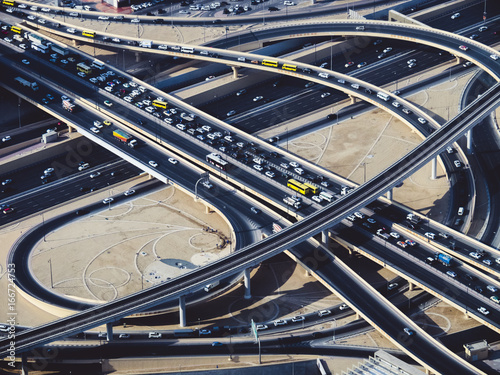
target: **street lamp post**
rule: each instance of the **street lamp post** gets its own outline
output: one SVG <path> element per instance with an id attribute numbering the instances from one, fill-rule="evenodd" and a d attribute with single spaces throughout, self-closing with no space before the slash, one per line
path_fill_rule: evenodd
<path id="1" fill-rule="evenodd" d="M 334 323 L 333 334 L 332 340 L 333 338 L 333 343 L 335 343 L 335 336 L 336 324 L 336 320 L 337 319 L 333 318 Z"/>
<path id="2" fill-rule="evenodd" d="M 53 289 L 53 279 L 52 266 L 51 259 L 50 257 L 48 261 L 49 265 L 50 275 L 51 288 Z"/>

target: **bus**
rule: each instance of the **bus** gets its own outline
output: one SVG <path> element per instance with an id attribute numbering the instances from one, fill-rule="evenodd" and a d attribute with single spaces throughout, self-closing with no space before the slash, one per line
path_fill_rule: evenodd
<path id="1" fill-rule="evenodd" d="M 153 100 L 152 103 L 153 106 L 164 109 L 167 109 L 167 102 L 162 101 L 158 100 Z"/>
<path id="2" fill-rule="evenodd" d="M 85 36 L 93 38 L 95 37 L 95 32 L 91 31 L 84 31 L 86 30 L 82 31 L 82 36 Z"/>
<path id="3" fill-rule="evenodd" d="M 387 94 L 383 92 L 378 92 L 377 95 L 377 97 L 385 101 L 388 101 L 390 98 L 391 97 Z"/>
<path id="4" fill-rule="evenodd" d="M 320 189 L 314 185 L 307 182 L 304 183 L 305 186 L 309 187 L 311 193 L 315 195 L 317 195 L 319 193 Z"/>
<path id="5" fill-rule="evenodd" d="M 92 69 L 89 66 L 82 62 L 81 62 L 77 64 L 76 68 L 77 70 L 86 74 L 90 74 L 92 73 Z"/>
<path id="6" fill-rule="evenodd" d="M 327 200 L 325 201 L 332 202 L 334 200 L 334 196 L 325 192 L 321 192 L 320 191 L 319 196 L 322 200 Z"/>
<path id="7" fill-rule="evenodd" d="M 211 153 L 206 156 L 206 161 L 220 169 L 224 171 L 228 169 L 229 165 L 227 161 L 222 159 L 220 155 L 216 153 Z"/>
<path id="8" fill-rule="evenodd" d="M 42 53 L 45 53 L 50 52 L 49 49 L 49 47 L 42 44 L 38 44 L 32 43 L 31 44 L 32 49 L 33 49 Z"/>
<path id="9" fill-rule="evenodd" d="M 11 31 L 18 34 L 21 34 L 22 29 L 19 27 L 15 26 L 11 26 Z"/>
<path id="10" fill-rule="evenodd" d="M 289 64 L 283 64 L 282 69 L 291 71 L 295 71 L 297 70 L 297 66 Z"/>
<path id="11" fill-rule="evenodd" d="M 181 48 L 181 52 L 188 53 L 194 53 L 194 51 L 193 47 L 189 47 L 183 46 Z"/>
<path id="12" fill-rule="evenodd" d="M 294 179 L 289 179 L 286 186 L 304 195 L 310 193 L 310 187 Z"/>
<path id="13" fill-rule="evenodd" d="M 15 2 L 10 0 L 3 0 L 2 4 L 6 6 L 15 6 Z"/>
<path id="14" fill-rule="evenodd" d="M 278 67 L 278 63 L 277 61 L 267 60 L 264 59 L 262 62 L 262 65 L 276 67 Z"/>

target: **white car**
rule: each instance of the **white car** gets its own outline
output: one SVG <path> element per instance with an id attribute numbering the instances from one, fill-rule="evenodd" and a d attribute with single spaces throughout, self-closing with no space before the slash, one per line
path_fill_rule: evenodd
<path id="1" fill-rule="evenodd" d="M 454 164 L 456 168 L 461 168 L 461 162 L 458 160 L 456 160 L 455 159 Z"/>
<path id="2" fill-rule="evenodd" d="M 345 304 L 342 304 L 339 308 L 340 310 L 344 310 L 349 309 L 349 306 L 348 305 L 344 303 Z"/>
<path id="3" fill-rule="evenodd" d="M 174 164 L 174 165 L 178 163 L 179 162 L 175 159 L 171 157 L 172 158 L 168 158 L 168 161 L 173 164 Z"/>
<path id="4" fill-rule="evenodd" d="M 126 196 L 129 196 L 134 194 L 135 192 L 135 190 L 131 189 L 130 189 L 124 192 L 125 197 Z"/>
<path id="5" fill-rule="evenodd" d="M 383 52 L 383 53 L 387 53 L 391 51 L 392 51 L 392 47 L 388 47 L 384 49 Z"/>
<path id="6" fill-rule="evenodd" d="M 253 98 L 253 101 L 256 102 L 260 101 L 265 97 L 261 96 L 255 96 L 257 97 Z"/>
<path id="7" fill-rule="evenodd" d="M 111 204 L 109 203 L 113 202 L 114 199 L 111 197 L 107 197 L 109 198 L 105 198 L 102 202 L 104 204 Z M 120 338 L 122 338 L 121 336 Z M 127 336 L 128 338 L 128 335 Z"/>
<path id="8" fill-rule="evenodd" d="M 102 174 L 99 172 L 95 172 L 91 174 L 90 173 L 90 178 L 93 179 L 98 177 Z"/>
<path id="9" fill-rule="evenodd" d="M 262 171 L 263 169 L 264 168 L 260 165 L 256 164 L 252 167 L 258 171 Z"/>
<path id="10" fill-rule="evenodd" d="M 266 170 L 265 175 L 271 178 L 274 178 L 275 177 L 275 173 L 271 171 L 267 171 Z"/>
<path id="11" fill-rule="evenodd" d="M 277 326 L 283 325 L 287 325 L 288 322 L 286 320 L 282 319 L 274 321 L 274 325 Z"/>
<path id="12" fill-rule="evenodd" d="M 428 122 L 423 118 L 419 117 L 418 120 L 421 124 L 425 124 Z"/>
<path id="13" fill-rule="evenodd" d="M 390 232 L 390 236 L 396 239 L 400 238 L 400 235 L 396 232 Z"/>
<path id="14" fill-rule="evenodd" d="M 481 255 L 476 252 L 470 252 L 469 255 L 470 256 L 475 259 L 479 260 L 481 257 Z"/>
<path id="15" fill-rule="evenodd" d="M 119 339 L 126 339 L 130 337 L 130 336 L 131 335 L 127 334 L 121 333 L 123 334 L 119 334 Z M 108 198 L 106 199 L 111 199 L 112 201 L 112 198 Z"/>
<path id="16" fill-rule="evenodd" d="M 331 311 L 329 310 L 322 310 L 318 312 L 318 316 L 321 317 L 323 317 L 331 314 Z"/>
<path id="17" fill-rule="evenodd" d="M 114 37 L 113 39 L 112 37 L 112 41 L 116 43 L 120 43 L 122 41 L 118 38 Z"/>
<path id="18" fill-rule="evenodd" d="M 311 199 L 319 203 L 323 202 L 322 201 L 322 198 L 320 196 L 316 195 L 315 195 L 311 197 Z"/>
<path id="19" fill-rule="evenodd" d="M 297 174 L 302 175 L 305 173 L 303 169 L 301 168 L 295 168 L 294 170 Z"/>
<path id="20" fill-rule="evenodd" d="M 480 307 L 476 309 L 478 310 L 476 311 L 478 311 L 484 315 L 488 315 L 489 313 L 489 311 L 484 307 Z"/>
<path id="21" fill-rule="evenodd" d="M 424 236 L 430 239 L 434 239 L 435 238 L 435 234 L 431 232 L 427 232 L 423 235 L 426 235 Z"/>
<path id="22" fill-rule="evenodd" d="M 131 103 L 133 100 L 130 96 L 125 96 L 123 99 L 127 102 Z"/>
<path id="23" fill-rule="evenodd" d="M 451 277 L 454 278 L 456 278 L 457 274 L 453 271 L 447 271 L 446 274 Z"/>
<path id="24" fill-rule="evenodd" d="M 300 167 L 300 164 L 294 161 L 293 161 L 289 162 L 289 164 L 290 166 L 295 168 Z"/>
<path id="25" fill-rule="evenodd" d="M 457 12 L 458 13 L 456 13 L 451 16 L 451 19 L 454 19 L 459 18 L 461 14 Z"/>
<path id="26" fill-rule="evenodd" d="M 321 94 L 321 98 L 325 98 L 331 95 L 330 92 L 325 92 Z"/>
<path id="27" fill-rule="evenodd" d="M 498 60 L 499 58 L 499 56 L 495 54 L 491 54 L 493 55 L 490 55 L 490 58 L 494 60 Z"/>
<path id="28" fill-rule="evenodd" d="M 93 133 L 97 133 L 96 134 L 100 132 L 100 131 L 99 129 L 95 127 L 91 127 L 90 129 Z"/>
<path id="29" fill-rule="evenodd" d="M 300 315 L 298 316 L 296 316 L 291 319 L 292 322 L 297 322 L 304 321 L 305 319 L 305 317 Z"/>
<path id="30" fill-rule="evenodd" d="M 158 166 L 158 165 L 155 161 L 151 160 L 148 162 L 149 165 L 155 168 L 159 167 Z"/>
<path id="31" fill-rule="evenodd" d="M 257 326 L 256 324 L 256 329 L 257 331 L 262 330 L 264 330 L 268 328 L 268 326 L 264 324 L 258 324 Z"/>
<path id="32" fill-rule="evenodd" d="M 100 16 L 99 15 L 98 20 L 109 20 L 109 17 L 107 16 Z"/>
<path id="33" fill-rule="evenodd" d="M 283 4 L 285 6 L 294 6 L 295 4 L 293 1 L 285 0 Z"/>

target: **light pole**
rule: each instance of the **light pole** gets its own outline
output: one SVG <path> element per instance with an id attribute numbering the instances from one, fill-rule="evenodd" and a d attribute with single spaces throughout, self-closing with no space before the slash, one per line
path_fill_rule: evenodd
<path id="1" fill-rule="evenodd" d="M 50 257 L 48 261 L 49 265 L 50 275 L 51 288 L 53 289 L 53 279 L 52 266 L 51 259 Z"/>
<path id="2" fill-rule="evenodd" d="M 21 99 L 22 98 L 18 97 L 18 118 L 19 128 L 21 128 L 21 117 L 20 113 Z"/>
<path id="3" fill-rule="evenodd" d="M 334 326 L 333 331 L 333 335 L 332 340 L 333 338 L 333 343 L 335 343 L 335 336 L 336 324 L 336 320 L 337 319 L 333 318 Z"/>

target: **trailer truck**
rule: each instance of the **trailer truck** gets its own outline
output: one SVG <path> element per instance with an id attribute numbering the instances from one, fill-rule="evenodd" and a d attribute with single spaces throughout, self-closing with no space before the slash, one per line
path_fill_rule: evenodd
<path id="1" fill-rule="evenodd" d="M 134 148 L 137 144 L 137 140 L 133 139 L 132 135 L 131 135 L 120 129 L 115 129 L 113 132 L 113 136 L 119 140 L 120 141 L 126 144 L 130 147 Z"/>
<path id="2" fill-rule="evenodd" d="M 20 84 L 24 86 L 29 87 L 34 91 L 37 91 L 39 88 L 37 82 L 31 82 L 27 80 L 20 77 L 16 77 L 15 80 L 16 81 Z"/>
<path id="3" fill-rule="evenodd" d="M 450 267 L 452 263 L 453 258 L 450 256 L 446 254 L 440 253 L 436 253 L 435 255 L 435 259 L 447 267 Z"/>

